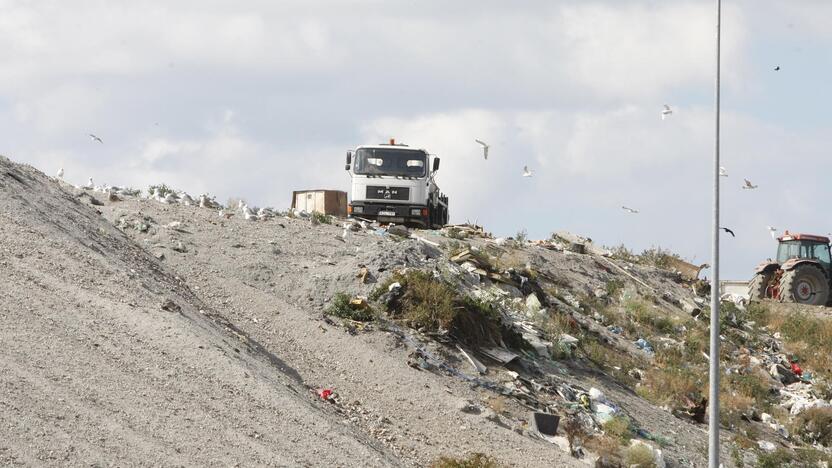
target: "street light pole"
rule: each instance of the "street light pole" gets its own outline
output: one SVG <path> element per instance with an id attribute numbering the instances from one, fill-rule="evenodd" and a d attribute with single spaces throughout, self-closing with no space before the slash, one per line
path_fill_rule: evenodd
<path id="1" fill-rule="evenodd" d="M 720 99 L 721 47 L 721 0 L 717 0 L 716 64 L 715 97 L 715 137 L 713 183 L 713 217 L 712 250 L 711 314 L 710 325 L 709 406 L 709 468 L 719 468 L 720 451 L 719 430 L 720 421 L 719 414 L 719 381 L 720 377 L 719 354 L 720 340 L 719 342 L 720 328 L 719 311 L 720 305 L 719 260 L 719 236 L 720 232 L 719 213 L 720 204 L 719 199 L 720 192 L 719 188 L 720 180 L 719 174 L 720 160 Z"/>

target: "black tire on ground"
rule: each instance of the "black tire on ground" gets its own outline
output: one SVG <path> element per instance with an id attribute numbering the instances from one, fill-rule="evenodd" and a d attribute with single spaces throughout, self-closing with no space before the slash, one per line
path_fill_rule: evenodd
<path id="1" fill-rule="evenodd" d="M 763 272 L 755 275 L 749 285 L 749 300 L 754 301 L 759 301 L 767 298 L 766 290 L 774 272 Z"/>
<path id="2" fill-rule="evenodd" d="M 804 264 L 784 273 L 780 281 L 780 301 L 823 306 L 827 304 L 830 293 L 829 283 L 824 273 L 819 267 L 809 264 Z"/>

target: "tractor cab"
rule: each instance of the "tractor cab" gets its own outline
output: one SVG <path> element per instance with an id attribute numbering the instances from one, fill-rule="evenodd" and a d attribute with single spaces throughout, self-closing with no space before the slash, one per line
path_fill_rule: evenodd
<path id="1" fill-rule="evenodd" d="M 832 256 L 830 256 L 829 238 L 823 236 L 819 236 L 804 234 L 790 234 L 787 230 L 784 235 L 778 239 L 779 243 L 776 261 L 781 265 L 793 259 L 805 259 L 816 260 L 822 267 L 824 271 L 828 276 L 832 265 Z"/>

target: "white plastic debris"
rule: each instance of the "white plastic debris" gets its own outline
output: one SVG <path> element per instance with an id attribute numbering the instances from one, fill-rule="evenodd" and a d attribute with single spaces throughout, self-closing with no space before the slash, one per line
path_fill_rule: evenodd
<path id="1" fill-rule="evenodd" d="M 776 445 L 773 443 L 768 441 L 762 440 L 760 440 L 757 442 L 760 449 L 766 452 L 774 452 L 776 449 Z"/>
<path id="2" fill-rule="evenodd" d="M 592 387 L 589 391 L 589 396 L 591 400 L 596 401 L 604 401 L 605 397 L 604 393 L 600 390 L 594 387 Z"/>

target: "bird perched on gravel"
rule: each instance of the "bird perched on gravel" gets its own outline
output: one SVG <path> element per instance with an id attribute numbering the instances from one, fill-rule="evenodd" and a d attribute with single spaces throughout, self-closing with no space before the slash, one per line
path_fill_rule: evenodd
<path id="1" fill-rule="evenodd" d="M 523 171 L 523 177 L 531 177 L 533 174 L 531 170 L 529 170 L 528 166 L 524 166 Z"/>
<path id="2" fill-rule="evenodd" d="M 487 160 L 488 158 L 488 154 L 490 146 L 486 143 L 485 142 L 478 139 L 474 139 L 476 140 L 474 141 L 482 146 L 484 159 Z"/>
<path id="3" fill-rule="evenodd" d="M 626 206 L 622 206 L 622 209 L 627 212 L 633 214 L 638 214 L 639 212 L 638 210 L 630 208 Z"/>
<path id="4" fill-rule="evenodd" d="M 746 189 L 751 190 L 758 188 L 758 186 L 753 184 L 752 183 L 752 182 L 747 179 L 744 179 L 744 186 L 742 186 L 742 189 Z"/>
<path id="5" fill-rule="evenodd" d="M 180 201 L 183 205 L 188 206 L 194 205 L 195 203 L 192 197 L 186 193 L 183 193 L 182 197 L 181 197 Z"/>
<path id="6" fill-rule="evenodd" d="M 82 187 L 83 188 L 87 190 L 93 190 L 95 187 L 92 177 L 89 177 L 88 182 L 87 184 Z"/>
<path id="7" fill-rule="evenodd" d="M 248 205 L 241 202 L 242 206 L 242 212 L 246 220 L 253 221 L 257 220 L 257 216 L 256 215 Z"/>
<path id="8" fill-rule="evenodd" d="M 57 172 L 57 179 L 62 180 L 63 178 L 64 173 L 64 169 L 63 168 L 59 168 L 59 169 Z"/>
<path id="9" fill-rule="evenodd" d="M 167 204 L 172 204 L 177 202 L 178 201 L 176 196 L 174 193 L 170 192 L 162 199 L 163 202 Z"/>
<path id="10" fill-rule="evenodd" d="M 666 104 L 664 104 L 663 109 L 661 112 L 661 118 L 663 121 L 665 120 L 672 115 L 673 112 L 670 106 Z"/>

